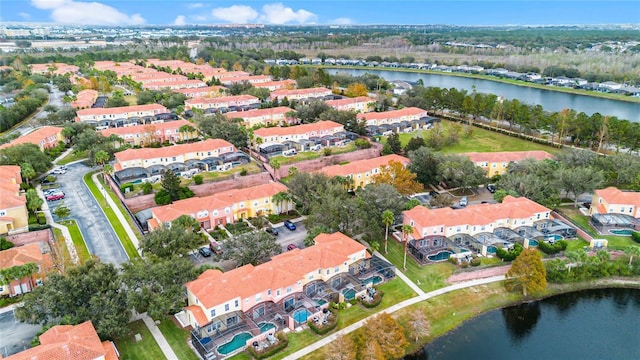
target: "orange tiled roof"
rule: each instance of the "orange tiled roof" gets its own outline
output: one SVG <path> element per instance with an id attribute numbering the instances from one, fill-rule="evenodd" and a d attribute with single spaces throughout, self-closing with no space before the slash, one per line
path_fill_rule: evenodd
<path id="1" fill-rule="evenodd" d="M 417 206 L 410 210 L 402 212 L 406 218 L 412 220 L 421 227 L 427 227 L 438 226 L 451 227 L 459 225 L 487 225 L 498 220 L 509 219 L 520 219 L 527 218 L 537 213 L 549 212 L 550 210 L 543 206 L 524 197 L 516 198 L 509 195 L 500 204 L 482 204 L 470 205 L 462 209 L 455 210 L 448 207 L 435 209 L 429 209 L 423 206 Z M 423 237 L 416 228 L 412 237 L 419 239 Z"/>
<path id="2" fill-rule="evenodd" d="M 303 134 L 312 132 L 317 131 L 322 131 L 329 130 L 337 128 L 341 128 L 342 132 L 344 125 L 328 120 L 324 121 L 320 121 L 313 123 L 284 127 L 280 127 L 260 128 L 254 131 L 254 136 L 263 138 L 271 136 L 279 136 L 299 134 Z"/>
<path id="3" fill-rule="evenodd" d="M 360 113 L 359 118 L 366 120 L 364 121 L 377 120 L 397 118 L 405 116 L 426 116 L 428 111 L 415 107 L 409 107 L 401 109 L 383 112 L 373 112 L 361 114 Z"/>
<path id="4" fill-rule="evenodd" d="M 285 88 L 289 86 L 290 85 L 296 85 L 296 80 L 287 79 L 286 80 L 274 81 L 265 82 L 253 84 L 254 87 L 263 88 L 275 87 L 278 88 Z"/>
<path id="5" fill-rule="evenodd" d="M 183 215 L 195 214 L 200 211 L 205 210 L 210 211 L 216 209 L 221 209 L 245 201 L 264 198 L 270 198 L 274 195 L 280 192 L 285 192 L 288 190 L 286 186 L 277 182 L 268 183 L 246 188 L 228 190 L 204 197 L 197 197 L 176 201 L 171 204 L 155 207 L 151 209 L 155 219 L 163 223 L 172 221 Z"/>
<path id="6" fill-rule="evenodd" d="M 539 150 L 533 151 L 518 151 L 496 152 L 471 152 L 461 154 L 468 157 L 473 162 L 493 162 L 491 163 L 500 162 L 518 162 L 530 158 L 538 160 L 553 159 L 552 155 L 545 151 Z"/>
<path id="7" fill-rule="evenodd" d="M 363 173 L 372 171 L 373 169 L 388 165 L 392 161 L 400 162 L 406 166 L 410 160 L 402 156 L 394 154 L 387 155 L 370 159 L 360 160 L 341 165 L 335 165 L 324 167 L 318 171 L 321 172 L 330 177 L 339 176 L 344 176 Z"/>
<path id="8" fill-rule="evenodd" d="M 218 270 L 207 270 L 195 280 L 184 285 L 198 298 L 198 300 L 206 308 L 210 308 L 239 297 L 244 298 L 264 292 L 268 289 L 282 289 L 295 284 L 307 274 L 322 268 L 330 268 L 341 265 L 352 255 L 361 251 L 366 250 L 365 246 L 339 232 L 331 234 L 320 234 L 315 239 L 315 245 L 302 249 L 296 249 L 273 257 L 271 261 L 257 266 L 248 265 L 223 273 Z"/>
<path id="9" fill-rule="evenodd" d="M 227 71 L 225 72 L 221 72 L 219 73 L 214 75 L 214 77 L 218 79 L 222 78 L 237 77 L 243 76 L 247 76 L 252 75 L 248 73 L 243 71 Z"/>
<path id="10" fill-rule="evenodd" d="M 170 112 L 163 105 L 159 104 L 148 104 L 144 105 L 140 105 L 119 107 L 109 108 L 95 108 L 79 110 L 77 112 L 78 117 L 90 115 L 116 115 L 124 113 L 144 111 L 149 111 Z"/>
<path id="11" fill-rule="evenodd" d="M 285 113 L 291 112 L 295 113 L 296 111 L 288 107 L 280 106 L 279 107 L 262 109 L 258 109 L 239 112 L 228 112 L 224 114 L 228 119 L 241 118 L 246 119 L 264 116 L 269 116 L 287 114 Z"/>
<path id="12" fill-rule="evenodd" d="M 186 100 L 185 103 L 191 105 L 198 104 L 220 103 L 237 101 L 252 100 L 258 102 L 259 100 L 258 98 L 250 95 L 237 95 L 235 96 L 211 97 L 212 98 L 206 97 L 199 97 L 191 99 Z"/>
<path id="13" fill-rule="evenodd" d="M 106 360 L 117 360 L 117 356 L 115 351 L 109 342 L 101 342 L 91 322 L 91 320 L 74 326 L 70 325 L 57 325 L 48 330 L 40 336 L 40 345 L 16 354 L 9 356 L 4 360 L 94 360 L 102 357 Z"/>
<path id="14" fill-rule="evenodd" d="M 195 80 L 190 80 L 178 80 L 162 82 L 151 82 L 143 84 L 143 88 L 156 88 L 161 89 L 166 87 L 179 86 L 185 88 L 189 85 L 198 85 L 191 88 L 191 89 L 196 88 L 202 88 L 206 87 L 206 83 L 200 80 L 194 79 Z"/>
<path id="15" fill-rule="evenodd" d="M 185 89 L 176 89 L 172 90 L 173 92 L 180 93 L 187 95 L 187 96 L 192 93 L 197 93 L 206 94 L 210 93 L 214 94 L 225 93 L 228 89 L 222 86 L 210 86 L 208 87 L 191 88 Z M 205 95 L 200 95 L 197 97 L 202 97 Z"/>
<path id="16" fill-rule="evenodd" d="M 71 102 L 71 106 L 75 108 L 80 108 L 91 107 L 95 101 L 98 96 L 98 92 L 96 90 L 86 89 L 88 90 L 83 90 L 79 92 L 76 96 L 76 101 Z"/>
<path id="17" fill-rule="evenodd" d="M 41 142 L 48 138 L 55 136 L 63 131 L 63 128 L 59 127 L 51 126 L 43 126 L 34 131 L 27 134 L 19 137 L 15 139 L 8 143 L 1 145 L 0 149 L 2 149 L 21 144 L 31 143 L 41 147 Z M 57 145 L 57 142 L 54 144 Z"/>
<path id="18" fill-rule="evenodd" d="M 149 159 L 163 157 L 170 157 L 183 155 L 188 153 L 199 152 L 205 152 L 227 147 L 232 147 L 235 152 L 235 147 L 230 143 L 221 139 L 208 139 L 199 142 L 175 145 L 158 148 L 152 148 L 128 149 L 114 154 L 117 162 L 127 161 L 141 159 Z"/>
<path id="19" fill-rule="evenodd" d="M 187 125 L 196 128 L 196 124 L 190 122 L 186 120 L 181 119 L 177 120 L 153 124 L 148 124 L 126 127 L 110 128 L 99 131 L 103 136 L 108 137 L 111 135 L 115 135 L 122 136 L 129 134 L 134 134 L 152 132 L 155 134 L 156 131 L 160 131 L 164 133 L 165 130 L 174 129 L 178 129 L 183 126 Z"/>
<path id="20" fill-rule="evenodd" d="M 316 87 L 318 88 L 296 89 L 290 90 L 286 89 L 276 90 L 271 93 L 270 97 L 287 97 L 295 95 L 311 95 L 319 93 L 331 93 L 331 90 L 323 87 Z"/>
<path id="21" fill-rule="evenodd" d="M 614 187 L 607 187 L 609 188 L 595 190 L 595 194 L 604 200 L 609 204 L 629 205 L 640 206 L 640 192 L 622 191 Z"/>
<path id="22" fill-rule="evenodd" d="M 39 243 L 32 243 L 21 246 L 17 246 L 6 250 L 0 251 L 0 269 L 7 269 L 16 266 L 21 266 L 30 263 L 35 263 L 42 266 L 44 268 L 51 266 L 52 262 L 49 254 L 43 254 L 41 249 Z"/>
<path id="23" fill-rule="evenodd" d="M 0 209 L 5 209 L 14 208 L 26 205 L 26 196 L 20 195 L 21 173 L 20 167 L 16 165 L 6 165 L 4 166 L 0 166 Z"/>
<path id="24" fill-rule="evenodd" d="M 367 103 L 376 102 L 376 100 L 372 98 L 364 96 L 358 96 L 360 97 L 350 98 L 345 98 L 336 100 L 332 100 L 326 101 L 326 105 L 333 107 L 338 107 L 343 106 L 360 103 Z"/>

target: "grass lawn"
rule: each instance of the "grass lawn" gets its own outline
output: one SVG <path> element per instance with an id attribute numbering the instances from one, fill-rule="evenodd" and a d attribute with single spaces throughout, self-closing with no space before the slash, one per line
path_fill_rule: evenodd
<path id="1" fill-rule="evenodd" d="M 75 220 L 67 220 L 60 222 L 60 224 L 66 226 L 70 233 L 72 240 L 77 252 L 80 262 L 90 259 L 91 256 L 89 252 L 85 242 L 82 234 Z"/>
<path id="2" fill-rule="evenodd" d="M 473 131 L 470 137 L 466 138 L 461 134 L 459 142 L 451 146 L 447 146 L 442 149 L 442 153 L 486 152 L 543 150 L 553 154 L 559 153 L 560 149 L 509 136 L 477 127 L 473 127 Z M 422 137 L 426 138 L 431 130 L 420 130 L 412 133 L 405 133 L 399 134 L 400 141 L 403 147 L 414 137 Z M 445 135 L 449 132 L 455 123 L 445 120 L 435 126 L 442 126 Z M 386 142 L 386 138 L 382 137 L 382 143 Z"/>
<path id="3" fill-rule="evenodd" d="M 84 176 L 84 180 L 99 205 L 106 215 L 122 245 L 130 259 L 136 259 L 140 257 L 133 243 L 127 234 L 114 212 L 108 204 L 102 193 L 99 190 L 96 184 L 92 181 L 91 176 L 96 172 L 90 172 Z M 117 205 L 120 201 L 115 201 Z M 126 212 L 122 213 L 126 216 Z"/>
<path id="4" fill-rule="evenodd" d="M 453 274 L 455 266 L 448 262 L 444 262 L 422 266 L 420 266 L 408 253 L 407 258 L 407 271 L 403 271 L 405 275 L 409 278 L 424 291 L 427 292 L 447 286 L 446 279 Z M 381 253 L 401 271 L 403 268 L 403 263 L 404 249 L 403 245 L 393 239 L 389 239 L 388 246 L 389 253 L 384 255 L 384 243 L 381 244 Z"/>
<path id="5" fill-rule="evenodd" d="M 631 238 L 625 236 L 603 235 L 597 234 L 590 224 L 590 220 L 588 216 L 582 215 L 579 210 L 572 206 L 564 206 L 559 209 L 562 214 L 579 227 L 595 238 L 608 239 L 608 247 L 612 249 L 618 249 L 627 247 L 635 244 Z M 571 241 L 569 241 L 570 245 L 571 247 Z"/>
<path id="6" fill-rule="evenodd" d="M 117 340 L 116 344 L 121 356 L 120 360 L 153 360 L 166 359 L 159 346 L 142 320 L 138 320 L 128 325 L 130 332 L 126 337 Z M 142 337 L 141 342 L 135 342 L 134 335 L 139 333 Z"/>
<path id="7" fill-rule="evenodd" d="M 176 326 L 174 322 L 169 319 L 164 319 L 158 327 L 180 360 L 198 360 L 199 358 L 189 346 L 187 342 L 189 338 L 189 332 Z"/>
<path id="8" fill-rule="evenodd" d="M 86 151 L 76 151 L 74 150 L 66 156 L 56 163 L 59 165 L 64 165 L 77 160 L 84 159 L 88 157 L 88 150 Z"/>
<path id="9" fill-rule="evenodd" d="M 122 97 L 129 103 L 129 105 L 133 106 L 137 105 L 137 95 L 126 95 Z"/>
<path id="10" fill-rule="evenodd" d="M 59 261 L 63 263 L 67 261 L 70 261 L 70 257 L 68 248 L 62 234 L 61 230 L 54 227 L 50 227 L 53 231 L 56 242 L 55 242 L 57 254 L 58 258 L 59 256 Z"/>

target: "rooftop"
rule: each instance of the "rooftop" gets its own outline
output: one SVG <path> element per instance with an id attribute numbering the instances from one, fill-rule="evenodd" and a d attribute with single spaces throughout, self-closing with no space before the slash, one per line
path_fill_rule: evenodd
<path id="1" fill-rule="evenodd" d="M 276 127 L 260 128 L 254 131 L 254 136 L 262 138 L 272 136 L 281 136 L 298 134 L 303 134 L 320 131 L 324 131 L 338 128 L 343 129 L 344 125 L 328 120 L 324 121 L 320 121 L 313 123 L 283 127 Z"/>
<path id="2" fill-rule="evenodd" d="M 321 172 L 330 177 L 339 176 L 344 176 L 363 173 L 388 165 L 392 160 L 407 165 L 411 161 L 407 158 L 396 154 L 390 154 L 392 155 L 387 155 L 370 159 L 360 160 L 341 165 L 335 165 L 324 167 L 318 171 Z"/>
<path id="3" fill-rule="evenodd" d="M 178 156 L 190 153 L 199 152 L 204 152 L 213 151 L 222 148 L 229 147 L 234 148 L 230 151 L 235 151 L 235 147 L 230 143 L 221 139 L 208 139 L 203 141 L 191 143 L 169 146 L 158 148 L 151 148 L 129 149 L 116 153 L 115 156 L 117 162 L 120 162 L 141 159 L 147 159 Z"/>

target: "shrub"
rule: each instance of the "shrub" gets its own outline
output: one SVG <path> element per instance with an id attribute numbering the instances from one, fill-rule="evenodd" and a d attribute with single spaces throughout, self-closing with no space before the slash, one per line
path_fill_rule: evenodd
<path id="1" fill-rule="evenodd" d="M 195 196 L 195 195 L 192 190 L 191 190 L 187 187 L 180 187 L 180 189 L 179 193 L 180 199 L 185 199 L 190 198 Z"/>
<path id="2" fill-rule="evenodd" d="M 381 290 L 376 290 L 376 293 L 373 298 L 371 302 L 362 301 L 361 303 L 364 307 L 369 308 L 373 308 L 378 306 L 381 302 L 384 295 L 384 292 Z"/>
<path id="3" fill-rule="evenodd" d="M 249 346 L 248 349 L 249 353 L 256 359 L 264 359 L 270 357 L 284 349 L 288 346 L 288 340 L 284 333 L 280 332 L 276 335 L 279 339 L 278 343 L 273 346 L 266 349 L 261 349 L 256 351 L 253 346 Z"/>
<path id="4" fill-rule="evenodd" d="M 14 245 L 14 244 L 6 239 L 5 237 L 0 237 L 0 251 L 9 249 L 15 246 Z"/>
<path id="5" fill-rule="evenodd" d="M 635 232 L 634 230 L 631 234 L 631 237 L 634 242 L 639 243 L 640 243 L 640 232 Z"/>
<path id="6" fill-rule="evenodd" d="M 132 183 L 125 183 L 120 186 L 120 189 L 122 193 L 132 192 L 134 189 L 134 184 Z"/>
<path id="7" fill-rule="evenodd" d="M 372 146 L 370 142 L 368 140 L 364 139 L 356 139 L 354 143 L 358 148 L 363 149 L 369 148 Z"/>
<path id="8" fill-rule="evenodd" d="M 481 264 L 481 260 L 476 258 L 475 258 L 470 261 L 471 266 L 479 266 Z"/>
<path id="9" fill-rule="evenodd" d="M 323 155 L 326 156 L 330 156 L 332 153 L 332 149 L 327 147 L 326 146 L 323 150 Z"/>
<path id="10" fill-rule="evenodd" d="M 240 174 L 240 176 L 245 176 L 249 173 L 248 172 L 246 168 L 242 168 L 244 169 L 241 169 Z"/>
<path id="11" fill-rule="evenodd" d="M 333 330 L 337 327 L 338 323 L 338 315 L 336 310 L 330 308 L 330 312 L 334 315 L 328 319 L 328 323 L 323 325 L 316 325 L 314 321 L 310 320 L 307 323 L 310 329 L 319 335 L 323 335 Z"/>
<path id="12" fill-rule="evenodd" d="M 147 182 L 143 182 L 145 183 L 142 183 L 141 188 L 143 192 L 144 195 L 149 194 L 153 192 L 152 184 Z"/>
<path id="13" fill-rule="evenodd" d="M 169 193 L 164 189 L 159 190 L 161 191 L 156 192 L 154 196 L 154 200 L 157 205 L 166 205 L 171 203 L 171 197 Z"/>
<path id="14" fill-rule="evenodd" d="M 29 225 L 28 226 L 28 230 L 31 231 L 37 231 L 47 229 L 51 228 L 49 224 L 41 225 L 31 224 Z"/>
<path id="15" fill-rule="evenodd" d="M 565 240 L 560 240 L 552 244 L 545 242 L 546 241 L 539 242 L 538 248 L 546 254 L 550 255 L 551 254 L 555 254 L 559 252 L 563 251 L 567 248 L 568 244 L 569 243 Z"/>
<path id="16" fill-rule="evenodd" d="M 447 261 L 455 265 L 459 264 L 458 263 L 458 259 L 454 257 L 449 257 Z"/>
<path id="17" fill-rule="evenodd" d="M 505 261 L 512 261 L 522 252 L 523 248 L 522 244 L 516 243 L 513 248 L 508 250 L 508 251 L 501 248 L 497 248 L 496 254 L 499 258 Z"/>
<path id="18" fill-rule="evenodd" d="M 193 176 L 193 179 L 196 185 L 201 185 L 203 182 L 203 177 L 200 175 L 197 175 Z"/>

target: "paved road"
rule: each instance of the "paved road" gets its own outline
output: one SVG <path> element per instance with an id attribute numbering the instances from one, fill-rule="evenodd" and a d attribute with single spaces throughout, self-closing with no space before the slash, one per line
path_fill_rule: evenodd
<path id="1" fill-rule="evenodd" d="M 128 257 L 106 217 L 85 185 L 82 177 L 93 169 L 79 163 L 68 166 L 67 174 L 57 175 L 57 182 L 62 190 L 65 194 L 64 204 L 71 210 L 71 218 L 76 219 L 83 234 L 86 243 L 90 253 L 98 256 L 103 262 L 116 264 L 117 265 L 129 261 Z M 59 201 L 57 202 L 50 202 L 49 206 L 52 210 L 63 202 Z"/>
<path id="2" fill-rule="evenodd" d="M 0 354 L 3 358 L 31 347 L 30 343 L 37 333 L 42 327 L 39 325 L 33 325 L 19 322 L 15 319 L 13 311 L 8 309 L 0 309 Z"/>
<path id="3" fill-rule="evenodd" d="M 304 240 L 307 235 L 307 230 L 304 225 L 302 221 L 294 222 L 296 226 L 296 230 L 292 231 L 283 226 L 279 226 L 274 228 L 279 232 L 277 239 L 278 244 L 282 245 L 283 252 L 287 251 L 287 246 L 290 244 L 295 244 L 299 248 L 304 248 Z"/>
<path id="4" fill-rule="evenodd" d="M 47 117 L 48 113 L 41 109 L 32 119 L 20 125 L 13 128 L 10 133 L 19 132 L 21 136 L 32 131 L 41 125 L 38 121 L 38 119 L 43 119 Z M 63 100 L 64 94 L 63 92 L 59 91 L 57 87 L 50 84 L 51 92 L 49 95 L 49 100 L 48 104 L 53 105 L 60 109 L 64 106 Z"/>

